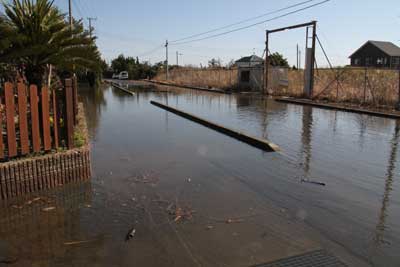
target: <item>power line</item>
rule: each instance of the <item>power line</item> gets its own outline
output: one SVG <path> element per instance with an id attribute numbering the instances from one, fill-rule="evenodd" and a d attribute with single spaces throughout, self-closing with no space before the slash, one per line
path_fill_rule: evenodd
<path id="1" fill-rule="evenodd" d="M 89 28 L 90 38 L 92 38 L 93 29 L 92 25 L 92 21 L 96 21 L 97 19 L 98 18 L 89 17 L 87 18 L 89 22 Z"/>
<path id="2" fill-rule="evenodd" d="M 87 2 L 86 4 L 86 0 L 80 1 L 81 0 L 76 0 L 80 3 L 82 3 L 82 5 L 81 6 L 83 11 L 87 14 L 92 17 L 96 17 L 95 14 L 92 14 L 93 8 L 92 9 L 88 7 Z"/>
<path id="3" fill-rule="evenodd" d="M 200 36 L 210 33 L 225 29 L 247 22 L 261 18 L 270 15 L 281 12 L 288 9 L 303 5 L 310 2 L 317 1 L 315 0 L 308 0 L 295 4 L 266 13 L 263 14 L 258 16 L 242 20 L 238 22 L 234 23 L 224 26 L 207 31 L 200 33 L 191 35 L 187 37 L 182 38 L 171 41 L 171 43 L 178 42 Z"/>
<path id="4" fill-rule="evenodd" d="M 289 12 L 286 13 L 272 18 L 267 20 L 262 21 L 238 28 L 228 31 L 217 34 L 212 35 L 188 41 L 175 43 L 171 44 L 172 45 L 179 45 L 193 42 L 200 41 L 217 37 L 242 30 L 249 28 L 268 22 L 282 18 L 302 11 L 321 5 L 330 1 L 332 0 L 325 0 L 312 5 L 311 5 Z"/>
<path id="5" fill-rule="evenodd" d="M 154 48 L 143 53 L 139 55 L 138 56 L 138 57 L 142 57 L 147 55 L 152 54 L 157 51 L 165 47 L 164 43 L 163 45 L 160 45 Z"/>
<path id="6" fill-rule="evenodd" d="M 81 18 L 85 17 L 84 16 L 81 10 L 79 5 L 78 4 L 75 0 L 72 0 L 75 7 Z"/>

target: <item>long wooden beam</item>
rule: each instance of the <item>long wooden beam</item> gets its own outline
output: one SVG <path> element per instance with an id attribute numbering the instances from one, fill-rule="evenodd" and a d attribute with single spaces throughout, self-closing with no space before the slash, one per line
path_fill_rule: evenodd
<path id="1" fill-rule="evenodd" d="M 216 131 L 224 134 L 241 141 L 255 147 L 268 152 L 273 152 L 280 151 L 279 147 L 272 143 L 267 140 L 251 136 L 246 134 L 223 126 L 209 121 L 201 118 L 194 115 L 174 108 L 155 101 L 151 101 L 150 103 L 156 106 L 171 112 L 175 114 L 190 120 L 207 127 Z"/>

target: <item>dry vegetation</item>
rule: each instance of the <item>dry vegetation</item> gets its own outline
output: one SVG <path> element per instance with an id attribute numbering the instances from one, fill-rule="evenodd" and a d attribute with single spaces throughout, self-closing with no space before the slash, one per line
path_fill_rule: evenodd
<path id="1" fill-rule="evenodd" d="M 237 69 L 204 69 L 182 68 L 177 69 L 170 70 L 170 80 L 177 84 L 209 88 L 230 89 L 237 87 L 237 76 L 238 74 Z M 165 73 L 159 73 L 155 78 L 155 80 L 165 80 Z"/>
<path id="2" fill-rule="evenodd" d="M 314 97 L 318 99 L 359 104 L 363 103 L 369 105 L 382 106 L 392 106 L 397 102 L 399 87 L 399 72 L 395 70 L 379 69 L 369 69 L 367 70 L 359 68 L 344 68 L 335 70 L 325 69 L 316 71 L 315 77 Z M 303 71 L 298 71 L 290 70 L 288 75 L 289 77 L 289 87 L 284 91 L 273 92 L 278 95 L 297 96 L 301 96 L 304 82 L 303 75 Z M 339 76 L 337 80 L 335 78 Z"/>
<path id="3" fill-rule="evenodd" d="M 319 100 L 323 100 L 335 102 L 343 102 L 376 106 L 392 106 L 397 103 L 399 91 L 399 71 L 395 70 L 381 69 L 345 68 L 339 68 L 334 70 L 328 69 L 322 69 L 316 70 L 315 75 L 314 97 Z M 223 89 L 232 89 L 237 87 L 237 83 L 238 69 L 203 69 L 181 68 L 179 69 L 174 69 L 170 71 L 170 80 L 176 84 L 211 88 L 212 87 Z M 304 71 L 300 70 L 289 70 L 288 73 L 289 86 L 278 86 L 269 92 L 273 95 L 299 97 L 303 97 L 304 77 Z M 155 80 L 165 80 L 165 73 L 161 73 L 156 76 Z M 337 82 L 336 76 L 339 77 Z"/>
<path id="4" fill-rule="evenodd" d="M 74 143 L 76 148 L 79 148 L 84 146 L 88 144 L 89 140 L 85 114 L 84 113 L 84 108 L 82 103 L 79 103 L 78 105 L 77 124 L 74 130 Z"/>

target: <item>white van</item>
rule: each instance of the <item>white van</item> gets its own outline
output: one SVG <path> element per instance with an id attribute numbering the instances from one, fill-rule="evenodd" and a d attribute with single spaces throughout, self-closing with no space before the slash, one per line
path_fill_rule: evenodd
<path id="1" fill-rule="evenodd" d="M 122 71 L 121 73 L 120 71 L 119 78 L 121 80 L 126 80 L 130 77 L 129 76 L 127 71 Z"/>

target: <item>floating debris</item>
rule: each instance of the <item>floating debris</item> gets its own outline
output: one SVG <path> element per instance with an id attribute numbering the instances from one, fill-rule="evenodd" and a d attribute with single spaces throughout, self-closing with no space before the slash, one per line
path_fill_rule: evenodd
<path id="1" fill-rule="evenodd" d="M 126 236 L 126 237 L 125 241 L 129 241 L 131 239 L 135 236 L 136 230 L 135 228 L 132 228 L 128 233 Z"/>
<path id="2" fill-rule="evenodd" d="M 210 230 L 214 229 L 214 226 L 210 225 L 208 225 L 207 227 L 206 225 L 206 230 Z"/>
<path id="3" fill-rule="evenodd" d="M 0 260 L 0 264 L 5 264 L 10 265 L 15 263 L 19 260 L 15 258 L 13 259 L 4 259 Z"/>
<path id="4" fill-rule="evenodd" d="M 322 182 L 319 182 L 306 179 L 301 179 L 301 182 L 304 183 L 308 183 L 322 186 L 326 186 L 326 184 Z"/>
<path id="5" fill-rule="evenodd" d="M 224 222 L 227 224 L 238 223 L 244 222 L 244 220 L 242 219 L 228 219 Z"/>
<path id="6" fill-rule="evenodd" d="M 96 241 L 97 240 L 85 240 L 81 241 L 78 241 L 64 242 L 64 245 L 76 245 L 88 243 Z"/>
<path id="7" fill-rule="evenodd" d="M 143 174 L 140 174 L 142 175 L 132 177 L 134 183 L 138 183 L 154 185 L 158 184 L 159 180 L 159 178 L 154 175 L 147 173 Z"/>
<path id="8" fill-rule="evenodd" d="M 178 222 L 182 220 L 191 220 L 193 217 L 193 213 L 195 213 L 196 212 L 191 209 L 186 207 L 187 208 L 183 208 L 176 206 L 178 205 L 170 204 L 167 208 L 168 213 L 173 216 L 173 218 L 174 222 Z"/>
<path id="9" fill-rule="evenodd" d="M 52 207 L 54 206 L 50 207 L 47 207 L 42 209 L 42 211 L 47 212 L 52 211 L 56 209 L 56 207 Z"/>

